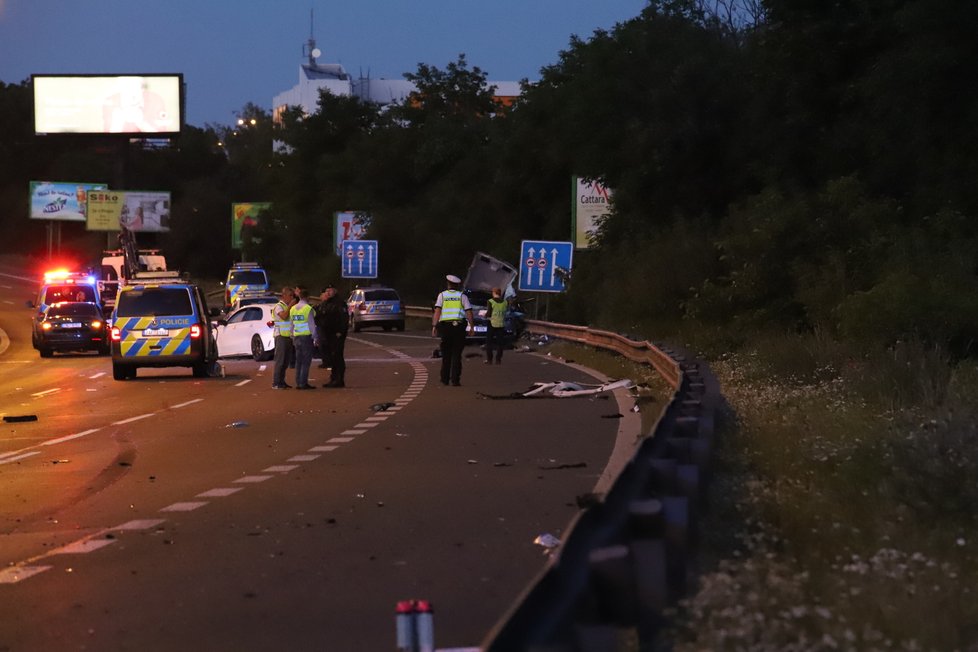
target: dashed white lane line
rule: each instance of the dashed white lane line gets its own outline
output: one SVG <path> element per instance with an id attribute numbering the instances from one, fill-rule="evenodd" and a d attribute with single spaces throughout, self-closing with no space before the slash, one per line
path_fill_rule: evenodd
<path id="1" fill-rule="evenodd" d="M 237 483 L 248 484 L 254 484 L 263 482 L 275 476 L 271 475 L 254 475 L 250 476 L 244 476 L 240 478 L 234 480 L 233 482 Z"/>
<path id="2" fill-rule="evenodd" d="M 372 416 L 365 419 L 368 422 L 375 421 L 379 422 L 386 421 L 391 416 L 385 415 L 381 415 L 379 416 Z"/>
<path id="3" fill-rule="evenodd" d="M 39 454 L 38 450 L 32 452 L 24 453 L 13 457 L 9 457 L 4 459 L 0 459 L 0 464 L 4 464 L 11 463 L 17 461 Z"/>
<path id="4" fill-rule="evenodd" d="M 19 582 L 39 573 L 49 570 L 52 566 L 14 566 L 0 570 L 0 584 L 11 584 Z"/>
<path id="5" fill-rule="evenodd" d="M 123 425 L 144 419 L 148 418 L 157 414 L 154 412 L 136 416 L 126 419 L 114 422 L 110 425 Z"/>
<path id="6" fill-rule="evenodd" d="M 299 467 L 296 465 L 275 465 L 262 470 L 263 473 L 287 473 Z"/>
<path id="7" fill-rule="evenodd" d="M 240 387 L 252 382 L 252 378 L 248 378 L 235 384 L 234 386 L 236 387 Z"/>
<path id="8" fill-rule="evenodd" d="M 106 531 L 130 531 L 151 529 L 152 528 L 160 525 L 165 522 L 165 519 L 136 519 Z"/>
<path id="9" fill-rule="evenodd" d="M 61 391 L 61 388 L 54 388 L 50 389 L 30 394 L 33 397 L 41 397 Z"/>
<path id="10" fill-rule="evenodd" d="M 328 444 L 334 444 L 347 443 L 352 441 L 355 439 L 352 437 L 335 437 L 328 440 L 327 441 Z"/>
<path id="11" fill-rule="evenodd" d="M 350 429 L 344 431 L 339 434 L 342 435 L 357 435 L 365 433 L 367 431 L 364 429 Z"/>
<path id="12" fill-rule="evenodd" d="M 362 422 L 354 426 L 359 429 L 371 428 L 375 427 L 381 424 L 378 422 Z"/>
<path id="13" fill-rule="evenodd" d="M 207 501 L 189 501 L 185 502 L 180 502 L 174 503 L 166 507 L 160 509 L 161 512 L 186 512 L 193 511 L 209 504 Z"/>
<path id="14" fill-rule="evenodd" d="M 330 452 L 335 450 L 339 447 L 334 445 L 332 446 L 316 446 L 309 449 L 312 452 Z"/>
<path id="15" fill-rule="evenodd" d="M 204 400 L 200 398 L 196 398 L 198 399 L 193 399 L 179 404 L 173 405 L 172 408 L 175 409 L 182 408 L 202 401 Z"/>
<path id="16" fill-rule="evenodd" d="M 232 488 L 219 488 L 213 489 L 197 494 L 197 497 L 207 498 L 210 497 L 227 497 L 243 489 L 243 487 L 236 487 Z"/>
<path id="17" fill-rule="evenodd" d="M 99 431 L 99 427 L 94 429 L 91 429 L 59 438 L 43 442 L 39 445 L 47 446 L 56 444 L 75 439 L 80 438 Z"/>
<path id="18" fill-rule="evenodd" d="M 286 461 L 290 462 L 306 462 L 313 461 L 321 456 L 317 455 L 303 454 L 305 455 L 298 455 L 291 457 Z"/>
<path id="19" fill-rule="evenodd" d="M 106 375 L 106 372 L 99 372 L 91 376 L 89 376 L 89 379 L 96 379 L 102 376 Z"/>
<path id="20" fill-rule="evenodd" d="M 96 550 L 114 543 L 117 539 L 99 538 L 89 538 L 76 541 L 51 551 L 50 555 L 69 554 L 83 554 Z"/>

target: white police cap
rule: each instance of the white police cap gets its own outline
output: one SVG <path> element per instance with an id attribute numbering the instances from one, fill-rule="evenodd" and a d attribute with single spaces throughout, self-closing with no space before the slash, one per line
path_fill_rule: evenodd
<path id="1" fill-rule="evenodd" d="M 461 284 L 461 279 L 458 277 L 454 275 L 448 274 L 450 275 L 446 275 L 446 280 L 451 283 L 457 284 Z"/>

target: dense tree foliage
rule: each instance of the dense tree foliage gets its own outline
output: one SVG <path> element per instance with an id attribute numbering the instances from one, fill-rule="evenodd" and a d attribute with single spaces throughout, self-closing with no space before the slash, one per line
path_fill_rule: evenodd
<path id="1" fill-rule="evenodd" d="M 273 201 L 246 255 L 259 258 L 285 275 L 313 284 L 339 278 L 339 265 L 332 248 L 331 217 L 335 211 L 358 210 L 371 214 L 370 237 L 381 241 L 381 277 L 417 302 L 431 298 L 445 272 L 462 273 L 478 249 L 515 262 L 521 239 L 569 240 L 572 174 L 598 179 L 614 190 L 614 211 L 601 225 L 594 248 L 576 254 L 570 292 L 553 300 L 553 318 L 666 335 L 697 331 L 735 342 L 761 329 L 809 330 L 884 343 L 914 335 L 971 354 L 978 325 L 976 262 L 978 199 L 978 92 L 968 80 L 978 77 L 978 48 L 970 28 L 978 22 L 978 5 L 957 0 L 818 1 L 654 0 L 634 19 L 584 38 L 575 37 L 512 108 L 496 105 L 484 73 L 461 56 L 442 69 L 424 63 L 407 76 L 419 89 L 405 103 L 384 108 L 324 92 L 314 115 L 288 110 L 279 125 L 253 104 L 243 108 L 241 126 L 188 128 L 172 148 L 156 150 L 77 139 L 33 138 L 28 84 L 0 85 L 0 110 L 6 129 L 0 141 L 0 195 L 3 225 L 33 243 L 43 243 L 42 229 L 24 220 L 28 179 L 100 180 L 174 192 L 173 232 L 160 239 L 180 265 L 210 274 L 242 254 L 229 249 L 230 202 Z"/>

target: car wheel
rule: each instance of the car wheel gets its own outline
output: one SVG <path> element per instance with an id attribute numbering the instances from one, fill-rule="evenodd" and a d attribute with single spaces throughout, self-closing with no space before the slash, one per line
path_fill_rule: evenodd
<path id="1" fill-rule="evenodd" d="M 192 366 L 193 377 L 198 378 L 208 377 L 208 365 L 206 361 L 202 362 L 194 363 Z"/>
<path id="2" fill-rule="evenodd" d="M 353 331 L 356 332 L 360 332 L 362 328 L 362 324 L 354 318 L 352 325 L 353 325 Z"/>
<path id="3" fill-rule="evenodd" d="M 39 350 L 40 357 L 45 358 L 49 358 L 53 356 L 53 350 L 47 347 L 40 346 L 38 350 Z"/>
<path id="4" fill-rule="evenodd" d="M 405 329 L 405 323 L 404 321 L 400 321 L 395 324 L 395 329 L 398 331 L 404 331 Z"/>
<path id="5" fill-rule="evenodd" d="M 251 345 L 251 350 L 254 361 L 267 361 L 273 358 L 274 354 L 274 351 L 265 350 L 261 337 L 257 334 L 252 336 Z"/>
<path id="6" fill-rule="evenodd" d="M 135 369 L 128 365 L 113 362 L 113 379 L 119 381 L 123 381 L 135 376 Z"/>
<path id="7" fill-rule="evenodd" d="M 392 330 L 392 325 L 390 324 L 384 324 L 383 323 L 382 328 L 385 332 L 388 332 Z"/>

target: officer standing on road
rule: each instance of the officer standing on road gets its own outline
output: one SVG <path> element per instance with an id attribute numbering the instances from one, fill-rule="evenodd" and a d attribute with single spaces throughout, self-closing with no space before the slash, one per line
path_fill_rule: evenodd
<path id="1" fill-rule="evenodd" d="M 318 336 L 313 318 L 313 311 L 311 306 L 308 302 L 308 290 L 303 287 L 296 287 L 296 293 L 299 300 L 290 308 L 290 319 L 292 324 L 296 363 L 296 388 L 300 390 L 315 388 L 307 382 L 312 361 L 314 348 L 318 342 Z"/>
<path id="2" fill-rule="evenodd" d="M 338 296 L 336 288 L 329 284 L 324 290 L 322 295 L 325 299 L 321 306 L 322 322 L 322 328 L 320 332 L 321 343 L 331 367 L 331 376 L 329 381 L 322 386 L 329 388 L 344 388 L 345 367 L 344 350 L 349 324 L 349 319 L 346 302 Z"/>
<path id="3" fill-rule="evenodd" d="M 275 346 L 274 354 L 273 389 L 286 389 L 292 387 L 285 382 L 285 372 L 290 365 L 294 356 L 294 352 L 292 332 L 292 325 L 290 317 L 290 309 L 296 303 L 293 288 L 286 287 L 281 290 L 280 299 L 272 308 L 273 318 L 272 322 Z"/>
<path id="4" fill-rule="evenodd" d="M 474 322 L 472 308 L 467 296 L 458 289 L 462 280 L 453 275 L 446 275 L 447 289 L 440 293 L 436 299 L 432 322 L 432 335 L 441 337 L 440 349 L 442 358 L 441 373 L 441 384 L 459 386 L 462 362 L 462 357 L 466 336 L 466 321 L 470 333 L 474 333 Z"/>

